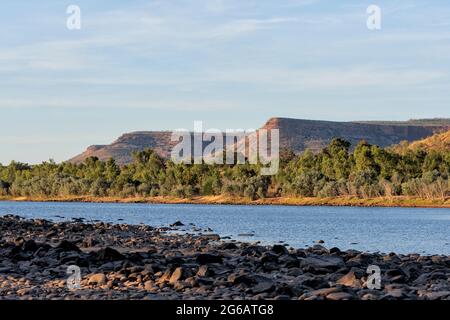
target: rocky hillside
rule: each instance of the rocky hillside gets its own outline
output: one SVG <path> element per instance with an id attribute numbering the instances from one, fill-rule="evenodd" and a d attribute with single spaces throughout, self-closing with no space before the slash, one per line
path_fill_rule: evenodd
<path id="1" fill-rule="evenodd" d="M 450 151 L 450 130 L 445 132 L 439 133 L 436 134 L 427 138 L 409 143 L 403 143 L 393 148 L 398 151 L 403 151 L 408 149 L 415 150 L 421 149 L 426 150 L 445 150 Z"/>
<path id="2" fill-rule="evenodd" d="M 101 160 L 107 160 L 110 158 L 114 158 L 118 164 L 125 164 L 132 161 L 132 157 L 131 155 L 133 151 L 139 151 L 149 147 L 154 150 L 163 157 L 170 157 L 170 151 L 174 144 L 171 140 L 171 132 L 167 131 L 150 131 L 148 132 L 136 132 L 124 134 L 111 144 L 109 145 L 95 145 L 88 147 L 86 151 L 69 160 L 69 162 L 76 163 L 82 162 L 89 157 L 97 157 Z"/>
<path id="3" fill-rule="evenodd" d="M 292 150 L 298 154 L 308 148 L 315 152 L 321 151 L 333 138 L 338 137 L 349 140 L 354 146 L 361 140 L 384 147 L 400 143 L 402 141 L 410 142 L 423 139 L 450 129 L 450 119 L 413 120 L 402 122 L 340 122 L 278 118 L 272 118 L 261 128 L 268 129 L 280 129 L 280 147 Z M 137 150 L 142 150 L 146 148 L 151 148 L 164 157 L 170 156 L 170 152 L 175 143 L 170 141 L 171 133 L 167 131 L 151 131 L 147 132 L 136 132 L 125 134 L 110 145 L 95 145 L 90 147 L 84 152 L 68 161 L 78 163 L 83 161 L 88 157 L 95 156 L 102 160 L 113 158 L 120 164 L 125 164 L 132 161 L 131 152 Z"/>
<path id="4" fill-rule="evenodd" d="M 280 128 L 280 146 L 286 148 L 299 152 L 308 148 L 315 152 L 322 150 L 333 138 L 338 137 L 350 141 L 354 147 L 361 140 L 365 140 L 369 143 L 385 147 L 404 141 L 410 142 L 422 139 L 430 136 L 436 133 L 450 129 L 450 119 L 445 122 L 443 120 L 438 124 L 429 124 L 426 120 L 422 120 L 420 125 L 415 124 L 416 120 L 412 120 L 404 122 L 338 122 L 307 120 L 290 119 L 286 118 L 272 118 L 262 127 L 267 129 Z"/>

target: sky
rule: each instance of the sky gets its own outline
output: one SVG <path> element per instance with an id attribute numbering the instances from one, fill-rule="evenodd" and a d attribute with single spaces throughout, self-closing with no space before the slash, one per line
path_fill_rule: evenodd
<path id="1" fill-rule="evenodd" d="M 204 121 L 204 128 L 231 129 L 259 128 L 272 116 L 341 121 L 364 120 L 406 120 L 412 118 L 450 117 L 450 5 L 448 0 L 391 0 L 387 1 L 341 0 L 104 0 L 39 1 L 1 0 L 0 8 L 0 163 L 7 164 L 12 160 L 36 164 L 53 158 L 57 162 L 67 160 L 93 144 L 109 144 L 125 132 L 153 130 L 193 129 L 194 120 Z M 373 4 L 381 8 L 381 30 L 369 30 L 366 23 L 369 16 L 366 9 Z M 68 30 L 66 23 L 70 15 L 66 11 L 69 5 L 77 5 L 81 11 L 81 30 Z"/>

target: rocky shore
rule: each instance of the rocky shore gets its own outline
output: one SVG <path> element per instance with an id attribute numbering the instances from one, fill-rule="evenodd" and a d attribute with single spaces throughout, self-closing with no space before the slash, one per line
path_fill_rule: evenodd
<path id="1" fill-rule="evenodd" d="M 173 233 L 183 225 L 179 223 L 167 228 L 156 228 L 144 225 L 138 225 L 95 223 L 89 224 L 79 220 L 58 223 L 40 219 L 28 220 L 9 215 L 0 218 L 0 299 L 215 299 L 336 300 L 359 299 L 365 300 L 392 299 L 450 299 L 450 256 L 430 256 L 365 253 L 352 250 L 341 251 L 337 248 L 328 249 L 319 244 L 306 249 L 296 249 L 281 245 L 267 246 L 221 239 L 218 235 L 194 233 Z M 78 266 L 81 271 L 81 289 L 69 290 L 67 286 L 67 268 L 72 265 Z M 367 289 L 368 278 L 367 267 L 376 264 L 381 270 L 381 289 Z"/>

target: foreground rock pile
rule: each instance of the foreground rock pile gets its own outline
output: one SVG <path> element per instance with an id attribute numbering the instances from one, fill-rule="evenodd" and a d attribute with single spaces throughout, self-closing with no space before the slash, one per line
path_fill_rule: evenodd
<path id="1" fill-rule="evenodd" d="M 442 256 L 396 255 L 369 254 L 356 251 L 341 251 L 337 248 L 327 249 L 320 245 L 305 249 L 289 249 L 281 245 L 267 247 L 254 244 L 223 241 L 218 235 L 176 234 L 169 232 L 171 228 L 153 228 L 149 226 L 115 225 L 103 223 L 86 224 L 79 221 L 59 223 L 42 220 L 26 220 L 16 216 L 0 217 L 0 299 L 278 299 L 312 300 L 319 299 L 340 300 L 355 299 L 450 299 L 450 257 Z M 366 287 L 367 275 L 366 270 L 369 265 L 379 265 L 382 275 L 382 288 L 370 290 Z M 67 287 L 67 268 L 70 264 L 81 268 L 81 289 L 71 291 Z"/>

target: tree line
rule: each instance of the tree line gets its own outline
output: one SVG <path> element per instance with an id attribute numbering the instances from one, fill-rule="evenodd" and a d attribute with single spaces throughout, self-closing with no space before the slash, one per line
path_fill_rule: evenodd
<path id="1" fill-rule="evenodd" d="M 214 165 L 200 164 L 196 165 L 176 164 L 159 156 L 150 149 L 133 153 L 134 162 L 120 167 L 113 159 L 104 162 L 92 156 L 80 164 L 64 162 L 58 164 L 51 160 L 37 165 L 31 165 L 14 161 L 5 166 L 0 164 L 0 195 L 7 196 L 47 197 L 86 196 L 100 197 L 173 196 L 185 198 L 200 195 L 227 195 L 259 199 L 269 197 L 291 196 L 302 197 L 323 197 L 356 196 L 363 198 L 401 196 L 413 196 L 432 199 L 450 196 L 450 151 L 442 150 L 437 151 L 409 150 L 398 152 L 388 148 L 382 148 L 362 141 L 350 152 L 350 142 L 340 139 L 335 139 L 319 153 L 315 154 L 308 150 L 299 155 L 287 150 L 281 151 L 280 168 L 275 176 L 261 176 L 259 164 L 227 165 Z"/>

